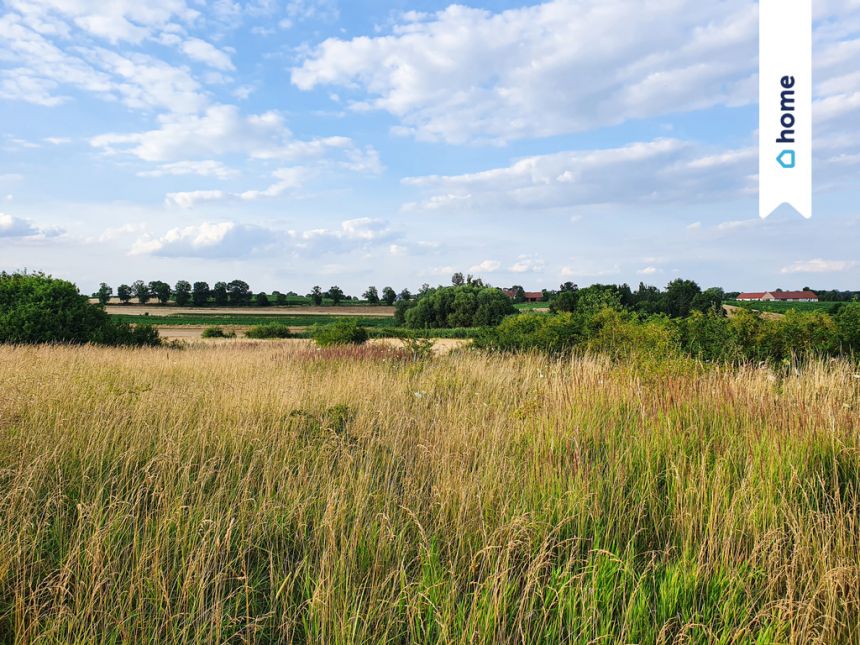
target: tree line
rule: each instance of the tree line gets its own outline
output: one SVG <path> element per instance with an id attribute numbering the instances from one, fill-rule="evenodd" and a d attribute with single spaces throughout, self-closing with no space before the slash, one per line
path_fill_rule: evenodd
<path id="1" fill-rule="evenodd" d="M 311 302 L 318 306 L 327 300 L 336 305 L 346 301 L 358 301 L 356 297 L 348 295 L 336 284 L 324 291 L 319 285 L 315 286 L 304 297 L 293 291 L 285 293 L 276 290 L 269 293 L 252 291 L 247 282 L 237 279 L 228 282 L 220 281 L 211 286 L 205 281 L 190 282 L 182 279 L 173 286 L 158 280 L 146 282 L 142 280 L 119 285 L 116 290 L 103 281 L 94 295 L 102 305 L 107 305 L 115 294 L 123 305 L 136 300 L 142 305 L 154 300 L 163 305 L 172 301 L 178 306 L 263 306 L 295 304 L 299 302 Z M 376 286 L 371 286 L 361 295 L 367 303 L 373 305 L 391 305 L 400 300 L 411 300 L 413 296 L 407 288 L 397 293 L 390 285 L 379 291 Z"/>

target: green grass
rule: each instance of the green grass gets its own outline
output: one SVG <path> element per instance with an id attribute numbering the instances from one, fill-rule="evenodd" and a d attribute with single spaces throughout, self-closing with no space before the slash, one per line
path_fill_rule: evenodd
<path id="1" fill-rule="evenodd" d="M 345 316 L 320 314 L 303 315 L 277 314 L 208 314 L 201 312 L 195 312 L 186 314 L 156 315 L 140 315 L 112 314 L 113 318 L 127 323 L 175 326 L 192 325 L 260 325 L 272 323 L 278 323 L 290 326 L 310 326 L 316 324 L 325 324 L 335 322 Z M 396 325 L 395 318 L 382 316 L 368 317 L 356 316 L 362 326 L 377 328 L 392 327 Z"/>
<path id="2" fill-rule="evenodd" d="M 549 307 L 550 302 L 533 302 L 531 303 L 528 302 L 524 303 L 519 303 L 514 305 L 518 310 L 525 311 L 532 311 L 536 309 L 544 309 Z"/>
<path id="3" fill-rule="evenodd" d="M 844 303 L 828 302 L 824 301 L 818 302 L 793 302 L 744 301 L 728 300 L 723 304 L 764 312 L 784 313 L 792 309 L 801 312 L 818 312 L 829 313 L 836 307 Z"/>

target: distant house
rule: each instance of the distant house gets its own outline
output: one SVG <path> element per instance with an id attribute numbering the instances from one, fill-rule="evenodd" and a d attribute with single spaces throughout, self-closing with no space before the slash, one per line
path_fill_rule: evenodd
<path id="1" fill-rule="evenodd" d="M 815 292 L 803 290 L 805 291 L 783 291 L 761 292 L 754 292 L 742 293 L 737 296 L 737 300 L 742 301 L 780 301 L 803 302 L 818 302 L 818 297 Z"/>
<path id="2" fill-rule="evenodd" d="M 543 293 L 539 291 L 533 292 L 524 291 L 523 294 L 526 302 L 540 302 L 543 298 Z M 517 296 L 516 290 L 511 289 L 502 289 L 503 293 L 513 300 L 515 300 Z"/>

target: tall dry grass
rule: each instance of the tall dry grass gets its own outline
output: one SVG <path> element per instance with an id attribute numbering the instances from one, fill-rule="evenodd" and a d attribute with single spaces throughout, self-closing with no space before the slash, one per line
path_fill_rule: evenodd
<path id="1" fill-rule="evenodd" d="M 44 347 L 0 348 L 0 631 L 3 642 L 126 643 L 248 642 L 596 642 L 860 643 L 860 380 L 847 362 L 817 363 L 788 376 L 764 368 L 706 369 L 689 363 L 613 364 L 597 357 L 554 362 L 544 358 L 454 355 L 415 365 L 381 349 L 317 352 L 288 345 L 237 343 L 176 350 Z"/>

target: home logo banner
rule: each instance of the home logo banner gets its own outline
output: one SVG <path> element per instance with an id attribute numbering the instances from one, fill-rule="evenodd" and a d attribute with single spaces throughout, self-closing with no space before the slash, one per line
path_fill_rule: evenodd
<path id="1" fill-rule="evenodd" d="M 812 216 L 812 63 L 812 21 L 811 0 L 760 0 L 759 87 L 759 213 L 761 218 L 765 218 L 783 204 L 788 204 L 806 218 Z"/>

